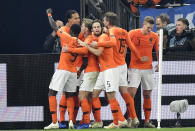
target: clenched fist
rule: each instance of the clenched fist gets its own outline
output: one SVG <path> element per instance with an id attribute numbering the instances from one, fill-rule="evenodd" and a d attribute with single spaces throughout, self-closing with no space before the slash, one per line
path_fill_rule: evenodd
<path id="1" fill-rule="evenodd" d="M 48 14 L 52 14 L 52 10 L 53 9 L 49 8 L 47 9 L 46 10 L 47 15 Z"/>

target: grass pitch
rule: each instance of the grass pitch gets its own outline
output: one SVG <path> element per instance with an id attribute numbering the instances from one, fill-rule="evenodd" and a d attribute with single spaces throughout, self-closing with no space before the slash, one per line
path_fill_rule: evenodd
<path id="1" fill-rule="evenodd" d="M 161 129 L 153 128 L 154 129 L 148 128 L 139 128 L 133 129 L 129 128 L 117 129 L 102 129 L 104 128 L 98 129 L 90 129 L 92 128 L 86 129 L 80 129 L 80 131 L 108 131 L 108 130 L 113 131 L 195 131 L 195 127 L 191 127 L 193 128 L 159 128 Z M 40 130 L 29 130 L 31 129 L 27 130 L 1 130 L 0 128 L 0 131 L 79 131 L 78 129 L 63 129 L 47 130 L 42 130 L 44 129 Z"/>

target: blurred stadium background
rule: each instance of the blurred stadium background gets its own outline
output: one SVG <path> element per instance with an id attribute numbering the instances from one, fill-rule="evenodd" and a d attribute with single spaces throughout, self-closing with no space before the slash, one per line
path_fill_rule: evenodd
<path id="1" fill-rule="evenodd" d="M 15 1 L 11 0 L 1 1 L 1 16 L 2 18 L 0 24 L 1 45 L 0 52 L 0 130 L 11 129 L 42 129 L 44 126 L 49 124 L 51 119 L 49 112 L 47 92 L 48 94 L 48 86 L 55 69 L 57 63 L 59 59 L 59 54 L 49 54 L 44 52 L 43 45 L 45 38 L 51 31 L 45 11 L 48 7 L 53 8 L 54 12 L 54 18 L 62 20 L 65 22 L 65 12 L 69 9 L 74 9 L 81 12 L 80 13 L 81 18 L 90 17 L 102 18 L 102 14 L 107 11 L 112 11 L 118 14 L 120 19 L 119 25 L 127 30 L 139 28 L 141 23 L 140 15 L 132 13 L 126 0 L 73 0 L 69 1 L 63 0 L 55 0 L 57 1 L 47 0 L 42 1 L 34 0 L 19 0 Z M 163 72 L 162 106 L 162 127 L 174 127 L 176 120 L 175 113 L 170 112 L 169 105 L 172 101 L 176 100 L 187 99 L 189 103 L 189 106 L 186 112 L 181 114 L 181 122 L 183 127 L 195 127 L 195 67 L 195 52 L 188 52 L 184 53 L 169 53 L 163 56 L 164 63 Z M 136 100 L 135 104 L 138 116 L 142 123 L 139 127 L 143 127 L 143 118 L 141 89 L 139 90 L 136 96 Z M 102 104 L 102 116 L 105 124 L 111 120 L 111 113 L 108 109 L 109 107 L 102 94 L 101 100 Z M 157 88 L 153 91 L 152 100 L 152 107 L 153 105 L 151 120 L 157 125 L 156 117 L 157 109 Z M 119 94 L 118 96 L 124 115 L 126 112 L 124 103 Z M 193 130 L 195 128 L 182 128 L 182 131 Z M 126 58 L 128 64 L 130 60 L 129 51 Z M 174 129 L 175 128 L 162 129 L 166 131 Z M 191 3 L 193 6 L 193 1 L 188 0 L 187 3 Z M 81 117 L 81 112 L 78 116 L 79 121 Z M 194 24 L 194 19 L 192 21 Z"/>

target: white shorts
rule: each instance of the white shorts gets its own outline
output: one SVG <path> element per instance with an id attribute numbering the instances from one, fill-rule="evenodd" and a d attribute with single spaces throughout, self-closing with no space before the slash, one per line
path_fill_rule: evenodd
<path id="1" fill-rule="evenodd" d="M 119 71 L 119 88 L 121 86 L 128 87 L 127 74 L 127 65 L 125 64 L 117 67 Z"/>
<path id="2" fill-rule="evenodd" d="M 64 70 L 56 69 L 56 70 L 53 76 L 49 86 L 49 89 L 51 89 L 55 91 L 62 91 L 62 90 L 66 92 L 76 92 L 76 82 L 75 82 L 77 79 L 77 74 L 75 73 Z"/>
<path id="3" fill-rule="evenodd" d="M 106 90 L 104 91 L 109 92 L 118 91 L 119 89 L 119 75 L 118 68 L 111 68 L 113 69 L 109 69 L 102 72 L 100 72 L 95 85 L 94 89 L 101 90 Z"/>
<path id="4" fill-rule="evenodd" d="M 128 69 L 128 87 L 133 87 L 138 88 L 138 87 L 141 81 L 141 85 L 143 89 L 144 90 L 151 90 L 155 88 L 155 84 L 154 73 L 153 69 Z"/>
<path id="5" fill-rule="evenodd" d="M 83 80 L 82 78 L 82 83 L 80 87 L 79 91 L 84 91 L 93 92 L 94 87 L 96 83 L 98 75 L 99 75 L 99 72 L 87 72 L 89 73 L 84 73 Z"/>

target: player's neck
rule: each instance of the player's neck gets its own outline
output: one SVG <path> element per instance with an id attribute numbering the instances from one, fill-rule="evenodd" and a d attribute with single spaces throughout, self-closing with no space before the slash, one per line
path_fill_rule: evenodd
<path id="1" fill-rule="evenodd" d="M 141 27 L 141 31 L 143 35 L 148 35 L 148 33 L 142 28 Z"/>
<path id="2" fill-rule="evenodd" d="M 90 32 L 87 32 L 83 34 L 84 36 L 84 38 L 86 38 L 93 33 Z"/>

